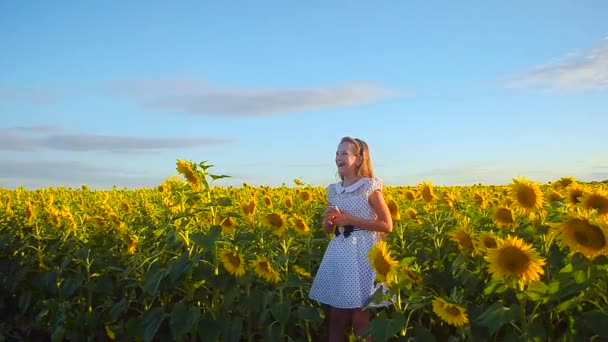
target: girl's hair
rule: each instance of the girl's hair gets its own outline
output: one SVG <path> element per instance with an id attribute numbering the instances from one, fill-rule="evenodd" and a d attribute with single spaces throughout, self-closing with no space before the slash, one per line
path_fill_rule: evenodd
<path id="1" fill-rule="evenodd" d="M 369 148 L 366 142 L 360 139 L 347 136 L 341 139 L 340 143 L 348 142 L 354 145 L 356 155 L 362 158 L 361 164 L 357 170 L 357 175 L 360 177 L 373 178 L 373 172 Z M 343 178 L 342 176 L 339 177 Z"/>

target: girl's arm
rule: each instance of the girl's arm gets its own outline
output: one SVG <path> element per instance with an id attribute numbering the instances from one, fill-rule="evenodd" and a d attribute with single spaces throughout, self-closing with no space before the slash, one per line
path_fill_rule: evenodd
<path id="1" fill-rule="evenodd" d="M 388 233 L 392 231 L 393 227 L 393 224 L 390 212 L 381 191 L 374 191 L 369 197 L 369 202 L 372 208 L 377 215 L 377 219 L 371 220 L 365 219 L 351 215 L 347 213 L 338 213 L 333 221 L 334 224 L 338 226 L 347 225 L 351 225 L 373 231 L 384 232 Z"/>

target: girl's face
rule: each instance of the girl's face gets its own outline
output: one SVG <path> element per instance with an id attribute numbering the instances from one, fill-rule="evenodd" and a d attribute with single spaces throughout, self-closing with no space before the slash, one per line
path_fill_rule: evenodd
<path id="1" fill-rule="evenodd" d="M 357 174 L 357 167 L 359 167 L 361 163 L 361 158 L 357 154 L 355 145 L 349 142 L 342 142 L 338 147 L 335 160 L 340 176 L 353 176 Z"/>

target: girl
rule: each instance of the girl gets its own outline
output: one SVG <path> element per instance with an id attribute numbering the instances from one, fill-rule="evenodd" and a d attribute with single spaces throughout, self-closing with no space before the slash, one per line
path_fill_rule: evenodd
<path id="1" fill-rule="evenodd" d="M 327 199 L 330 204 L 324 213 L 323 228 L 328 233 L 334 233 L 322 260 L 309 294 L 310 298 L 328 306 L 329 329 L 330 341 L 345 341 L 347 328 L 352 324 L 355 334 L 359 336 L 365 331 L 369 322 L 369 312 L 362 310 L 376 289 L 374 285 L 375 275 L 368 257 L 369 249 L 387 233 L 391 232 L 393 226 L 390 213 L 382 193 L 382 182 L 373 176 L 368 145 L 362 140 L 345 137 L 340 140 L 335 160 L 341 182 L 327 186 Z"/>

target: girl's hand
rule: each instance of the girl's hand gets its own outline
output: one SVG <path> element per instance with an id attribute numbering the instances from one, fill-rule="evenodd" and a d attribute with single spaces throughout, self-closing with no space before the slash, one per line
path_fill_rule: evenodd
<path id="1" fill-rule="evenodd" d="M 350 214 L 343 212 L 338 212 L 338 213 L 334 215 L 332 221 L 334 225 L 339 227 L 342 226 L 351 225 L 354 217 Z"/>
<path id="2" fill-rule="evenodd" d="M 335 228 L 335 223 L 333 222 L 335 218 L 340 212 L 338 208 L 334 206 L 327 206 L 324 213 L 323 214 L 323 227 L 326 233 L 329 234 L 333 232 Z"/>

